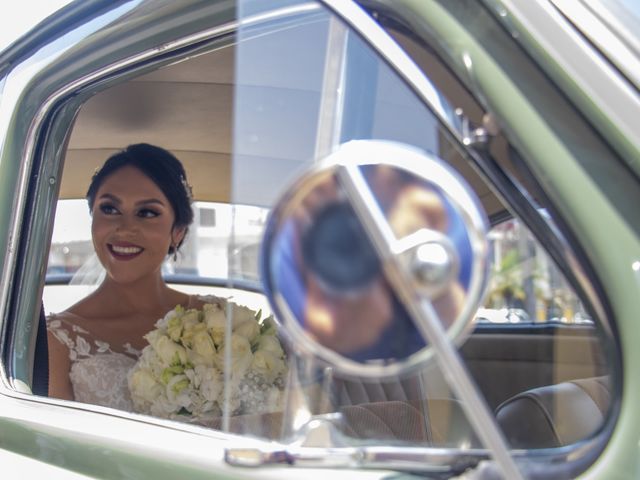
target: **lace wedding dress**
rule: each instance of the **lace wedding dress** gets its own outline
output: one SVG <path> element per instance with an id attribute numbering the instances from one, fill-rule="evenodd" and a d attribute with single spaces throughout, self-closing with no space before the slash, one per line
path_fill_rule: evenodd
<path id="1" fill-rule="evenodd" d="M 135 365 L 142 352 L 132 347 L 130 343 L 126 343 L 121 346 L 113 346 L 106 342 L 94 337 L 91 333 L 78 325 L 81 318 L 73 314 L 67 312 L 60 314 L 52 314 L 47 319 L 47 328 L 55 338 L 68 348 L 71 365 L 69 376 L 73 390 L 75 401 L 93 404 L 129 411 L 133 411 L 133 404 L 129 393 L 128 380 L 128 373 Z M 191 296 L 187 308 L 191 308 L 197 302 L 224 302 L 223 299 L 211 296 Z"/>
<path id="2" fill-rule="evenodd" d="M 133 405 L 129 395 L 127 379 L 128 372 L 135 364 L 141 352 L 133 348 L 128 342 L 122 346 L 123 351 L 115 351 L 108 343 L 95 338 L 86 330 L 78 325 L 74 320 L 79 317 L 67 312 L 62 314 L 54 314 L 47 318 L 47 327 L 56 339 L 68 348 L 71 365 L 69 376 L 76 401 L 100 405 L 129 411 L 133 411 Z"/>

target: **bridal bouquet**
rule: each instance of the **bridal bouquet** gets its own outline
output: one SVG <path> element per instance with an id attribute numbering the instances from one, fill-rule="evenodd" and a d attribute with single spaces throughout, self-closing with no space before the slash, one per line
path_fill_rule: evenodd
<path id="1" fill-rule="evenodd" d="M 135 411 L 165 418 L 192 420 L 206 420 L 221 417 L 224 401 L 230 401 L 231 415 L 269 412 L 281 409 L 285 377 L 287 370 L 285 354 L 276 333 L 276 328 L 272 317 L 261 319 L 261 313 L 230 302 L 223 305 L 212 303 L 205 304 L 202 309 L 185 309 L 179 306 L 167 313 L 144 338 L 149 342 L 134 368 L 129 372 L 128 383 Z M 231 331 L 230 343 L 224 344 L 228 313 L 231 317 Z M 224 370 L 229 359 L 229 392 L 225 395 Z"/>

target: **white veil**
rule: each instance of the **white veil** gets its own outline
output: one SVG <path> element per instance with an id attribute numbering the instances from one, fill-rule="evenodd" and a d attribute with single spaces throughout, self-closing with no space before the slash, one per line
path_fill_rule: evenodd
<path id="1" fill-rule="evenodd" d="M 106 273 L 94 251 L 73 275 L 69 282 L 69 285 L 80 285 L 93 287 L 91 290 L 95 289 L 102 282 L 105 277 Z"/>

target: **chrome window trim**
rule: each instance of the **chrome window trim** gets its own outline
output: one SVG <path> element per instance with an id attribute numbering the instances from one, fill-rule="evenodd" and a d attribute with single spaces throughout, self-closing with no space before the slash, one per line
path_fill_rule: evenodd
<path id="1" fill-rule="evenodd" d="M 13 211 L 11 233 L 3 270 L 3 278 L 11 278 L 16 264 L 17 247 L 20 243 L 22 235 L 19 223 L 24 213 L 29 174 L 31 170 L 34 152 L 35 139 L 46 116 L 57 101 L 75 89 L 89 84 L 95 80 L 133 64 L 182 47 L 192 45 L 188 42 L 175 41 L 129 58 L 79 79 L 74 83 L 75 87 L 62 89 L 48 98 L 38 111 L 29 128 L 24 150 L 19 177 L 18 195 Z M 411 62 L 403 51 L 393 43 L 381 49 L 378 44 L 388 42 L 386 34 L 362 12 L 355 14 L 368 19 L 377 28 L 368 33 L 379 38 L 374 41 L 353 24 L 349 23 L 391 64 L 434 110 L 444 125 L 448 126 L 456 138 L 462 142 L 460 133 L 447 113 L 429 93 L 429 89 L 434 89 L 426 81 L 421 71 Z M 194 427 L 163 420 L 144 417 L 129 413 L 92 405 L 87 405 L 25 394 L 10 388 L 6 381 L 4 366 L 0 361 L 0 393 L 30 403 L 62 406 L 69 409 L 92 412 L 154 425 L 165 426 L 173 430 L 185 430 L 200 433 L 207 432 L 207 436 L 215 436 L 211 432 L 221 435 L 224 439 L 233 434 L 212 430 L 203 430 L 199 427 Z M 0 308 L 2 327 L 4 328 L 10 286 L 5 282 L 0 290 Z M 198 34 L 187 38 L 194 42 L 205 40 L 208 37 Z M 238 24 L 228 24 L 224 27 L 234 30 Z M 356 8 L 353 4 L 346 4 L 345 10 Z M 338 4 L 338 1 L 327 0 L 328 5 Z M 44 424 L 52 423 L 42 414 Z M 382 53 L 390 48 L 389 56 Z M 87 425 L 87 433 L 95 435 L 95 431 L 89 432 Z M 30 83 L 26 80 L 23 87 Z M 406 76 L 406 70 L 411 74 Z M 246 442 L 246 436 L 241 439 Z M 380 35 L 381 30 L 385 35 Z"/>
<path id="2" fill-rule="evenodd" d="M 29 185 L 28 181 L 32 172 L 36 139 L 44 121 L 58 103 L 71 93 L 86 87 L 99 80 L 156 57 L 188 47 L 198 48 L 201 43 L 218 39 L 235 32 L 242 26 L 256 25 L 279 18 L 284 18 L 318 9 L 318 5 L 309 2 L 295 7 L 287 7 L 273 11 L 266 15 L 257 15 L 245 18 L 242 22 L 234 21 L 184 37 L 144 51 L 103 67 L 79 78 L 51 94 L 40 106 L 34 115 L 25 136 L 24 153 L 21 159 L 17 190 L 19 194 L 14 205 L 9 244 L 2 274 L 4 278 L 15 278 L 14 272 L 17 264 L 18 250 L 24 234 L 21 227 L 21 221 L 24 216 Z M 6 397 L 33 405 L 42 404 L 55 407 L 63 407 L 68 410 L 97 414 L 111 418 L 128 420 L 141 424 L 167 428 L 177 433 L 184 432 L 196 434 L 221 442 L 217 450 L 222 457 L 223 447 L 229 446 L 229 441 L 236 441 L 239 445 L 246 446 L 247 441 L 262 445 L 266 440 L 243 436 L 222 430 L 216 430 L 110 408 L 49 397 L 34 396 L 22 381 L 11 378 L 7 373 L 4 362 L 0 360 L 0 406 Z M 5 281 L 0 288 L 0 310 L 2 314 L 0 327 L 6 328 L 5 319 L 11 294 L 10 287 Z M 41 66 L 14 88 L 22 93 L 28 86 L 31 80 L 47 68 L 46 64 Z M 48 414 L 39 415 L 39 411 L 37 415 L 39 423 L 53 427 L 64 428 L 65 422 L 52 422 Z M 90 435 L 95 434 L 95 430 L 91 430 L 93 423 L 87 423 L 82 429 L 83 433 Z M 78 432 L 78 426 L 74 424 L 74 432 Z M 117 440 L 118 436 L 114 435 L 110 439 Z M 15 111 L 15 105 L 12 105 L 11 112 Z M 293 472 L 291 478 L 296 478 Z"/>
<path id="3" fill-rule="evenodd" d="M 201 42 L 219 37 L 234 31 L 237 23 L 229 23 L 224 25 L 157 47 L 127 58 L 79 78 L 51 95 L 45 100 L 35 114 L 29 126 L 25 139 L 19 175 L 17 194 L 12 211 L 13 215 L 11 229 L 2 278 L 12 278 L 17 264 L 18 249 L 23 237 L 22 221 L 24 217 L 25 211 L 29 177 L 32 172 L 36 139 L 46 117 L 52 112 L 54 105 L 72 92 L 85 87 L 95 81 L 159 55 Z M 3 320 L 8 313 L 10 290 L 9 282 L 4 282 L 0 291 L 0 310 Z M 39 73 L 46 68 L 42 69 L 32 73 L 30 78 L 24 80 L 21 90 Z M 2 371 L 3 376 L 7 372 Z"/>
<path id="4" fill-rule="evenodd" d="M 605 52 L 611 57 L 614 64 L 640 90 L 640 59 L 637 51 L 620 36 L 615 31 L 610 24 L 616 21 L 610 12 L 602 11 L 598 12 L 598 5 L 590 5 L 582 0 L 549 0 L 583 35 L 591 40 L 597 47 Z M 603 17 L 605 13 L 609 13 L 609 18 Z"/>
<path id="5" fill-rule="evenodd" d="M 319 0 L 335 12 L 366 40 L 369 45 L 391 65 L 394 71 L 400 75 L 438 118 L 461 146 L 468 146 L 463 132 L 456 121 L 441 106 L 434 88 L 422 72 L 408 56 L 373 19 L 354 3 L 337 0 Z M 514 180 L 485 157 L 483 153 L 467 147 L 466 152 L 495 187 L 499 190 L 496 195 L 502 199 L 509 198 L 508 204 L 514 204 L 518 213 L 527 219 L 527 225 L 533 224 L 544 228 L 543 237 L 551 237 L 556 248 L 563 250 L 565 261 L 585 296 L 589 301 L 600 324 L 609 338 L 613 340 L 613 333 L 607 312 L 596 289 L 589 281 L 589 276 L 573 250 L 562 233 L 541 216 L 531 198 L 522 192 L 522 188 Z M 600 435 L 596 434 L 589 440 L 563 447 L 562 451 L 568 451 L 564 461 L 593 463 L 605 446 Z M 615 402 L 612 411 L 601 430 L 608 439 L 612 431 L 617 408 Z M 553 455 L 550 451 L 528 450 L 529 458 L 542 457 L 547 463 Z M 536 2 L 513 0 L 534 9 Z M 517 197 L 506 191 L 505 184 L 511 189 L 515 189 L 519 192 Z M 626 90 L 619 95 L 630 94 L 629 85 L 625 83 Z M 626 121 L 622 123 L 627 130 L 634 125 Z M 640 132 L 633 131 L 636 137 L 640 137 Z M 575 467 L 581 472 L 585 467 Z M 622 80 L 618 75 L 618 83 Z M 629 116 L 625 120 L 632 120 Z"/>
<path id="6" fill-rule="evenodd" d="M 434 88 L 421 71 L 398 45 L 370 18 L 358 7 L 349 2 L 342 3 L 338 0 L 320 0 L 335 11 L 361 35 L 392 67 L 408 84 L 413 90 L 426 104 L 462 147 L 466 145 L 464 133 L 460 127 L 459 122 L 442 107 Z M 554 244 L 563 251 L 563 256 L 585 295 L 589 300 L 600 323 L 607 334 L 611 335 L 612 331 L 608 315 L 594 286 L 590 284 L 588 275 L 564 236 L 537 212 L 537 207 L 527 195 L 521 193 L 516 197 L 503 188 L 505 183 L 519 191 L 523 188 L 511 177 L 502 173 L 490 161 L 486 161 L 481 153 L 471 148 L 465 148 L 466 152 L 490 181 L 499 191 L 494 193 L 505 203 L 516 205 L 518 213 L 529 219 L 535 219 L 534 224 L 541 226 L 546 225 L 545 233 L 554 238 Z"/>
<path id="7" fill-rule="evenodd" d="M 316 10 L 318 6 L 311 1 L 297 6 L 280 8 L 266 14 L 260 14 L 244 18 L 242 22 L 234 21 L 189 35 L 144 51 L 94 71 L 79 78 L 53 93 L 42 103 L 34 115 L 27 132 L 20 164 L 17 194 L 12 210 L 11 226 L 2 274 L 2 278 L 11 278 L 16 266 L 17 253 L 22 237 L 21 222 L 24 216 L 29 176 L 33 166 L 35 140 L 46 116 L 50 114 L 54 105 L 69 93 L 83 88 L 100 79 L 163 54 L 169 53 L 190 46 L 196 47 L 200 43 L 213 40 L 237 31 L 241 27 L 258 25 L 264 22 Z M 4 282 L 0 287 L 0 330 L 4 330 L 9 300 L 10 286 L 8 282 Z M 34 69 L 16 85 L 10 82 L 12 88 L 21 94 L 36 76 L 47 68 L 48 63 L 44 62 L 38 69 Z M 2 124 L 2 119 L 0 115 L 0 128 L 6 132 L 6 126 Z M 0 374 L 6 375 L 3 366 L 0 361 Z M 135 6 L 122 14 L 123 15 L 135 10 Z M 100 30 L 103 26 L 98 26 L 92 33 Z M 79 41 L 83 41 L 91 34 L 87 34 Z M 11 105 L 11 112 L 15 111 L 15 105 Z M 0 350 L 4 350 L 4 345 L 0 345 Z M 10 78 L 10 73 L 4 78 Z"/>
<path id="8" fill-rule="evenodd" d="M 599 294 L 584 266 L 579 262 L 577 254 L 570 246 L 564 234 L 537 211 L 538 207 L 533 201 L 520 183 L 510 174 L 504 171 L 490 158 L 482 151 L 469 148 L 465 151 L 480 170 L 482 175 L 498 190 L 494 192 L 504 204 L 511 205 L 516 213 L 521 216 L 532 232 L 539 235 L 538 240 L 543 244 L 553 246 L 549 252 L 552 257 L 561 268 L 566 277 L 575 282 L 574 287 L 579 288 L 584 298 L 588 299 L 594 313 L 603 329 L 608 336 L 613 337 L 613 331 L 609 320 L 611 316 L 603 303 Z M 447 124 L 446 115 L 441 118 L 450 133 L 463 145 L 467 146 L 464 133 L 454 118 Z M 411 77 L 404 76 L 405 80 L 411 85 Z M 530 170 L 527 170 L 529 178 L 535 178 Z M 543 193 L 542 189 L 536 180 L 536 187 Z M 482 0 L 486 2 L 498 2 L 501 0 Z M 396 70 L 400 75 L 404 73 Z M 512 214 L 507 214 L 510 219 Z M 415 90 L 419 96 L 419 91 Z"/>
<path id="9" fill-rule="evenodd" d="M 33 167 L 35 144 L 34 140 L 46 116 L 50 113 L 52 105 L 59 96 L 55 94 L 45 100 L 35 113 L 26 133 L 19 166 L 16 194 L 11 210 L 10 228 L 8 232 L 7 246 L 1 275 L 3 279 L 15 279 L 11 273 L 15 271 L 18 250 L 22 237 L 21 223 L 24 216 L 28 186 L 28 179 Z M 0 140 L 0 145 L 4 146 L 8 129 L 9 119 L 4 117 L 9 117 L 17 110 L 17 99 L 27 90 L 28 86 L 39 73 L 45 70 L 50 63 L 55 62 L 54 58 L 69 48 L 67 43 L 59 49 L 49 55 L 45 61 L 29 64 L 30 58 L 22 61 L 5 74 L 3 97 L 0 112 L 0 131 L 3 136 Z M 5 337 L 7 326 L 5 320 L 8 314 L 9 295 L 13 282 L 5 282 L 0 284 L 0 326 L 1 338 Z M 4 386 L 7 377 L 3 359 L 6 347 L 3 341 L 0 345 L 0 386 Z M 85 33 L 82 37 L 83 41 L 91 34 L 105 26 L 99 23 L 94 30 Z M 6 93 L 9 93 L 10 106 L 6 106 Z M 109 11 L 104 16 L 108 16 L 114 12 Z M 18 79 L 13 79 L 12 75 L 17 75 Z M 26 71 L 20 71 L 24 65 Z M 96 22 L 96 17 L 91 20 Z M 129 12 L 125 11 L 122 15 Z M 34 56 L 38 55 L 37 51 Z"/>
<path id="10" fill-rule="evenodd" d="M 266 14 L 259 14 L 247 17 L 240 21 L 236 20 L 165 43 L 105 66 L 79 78 L 51 94 L 40 106 L 34 115 L 26 134 L 20 166 L 17 194 L 12 210 L 11 230 L 2 274 L 4 278 L 12 278 L 11 272 L 14 272 L 17 264 L 17 254 L 23 235 L 21 224 L 24 217 L 29 176 L 33 167 L 35 141 L 46 117 L 52 112 L 53 106 L 70 93 L 84 88 L 99 80 L 159 56 L 174 52 L 187 47 L 197 48 L 199 44 L 221 38 L 236 31 L 242 27 L 249 27 L 280 18 L 289 18 L 296 15 L 318 10 L 319 6 L 311 1 L 299 5 L 280 8 Z M 1 320 L 8 315 L 10 284 L 6 282 L 0 286 L 0 328 L 5 328 L 5 323 Z M 29 76 L 16 85 L 12 83 L 11 87 L 20 93 L 24 91 L 32 80 L 49 66 L 44 62 L 38 69 L 31 70 Z M 7 378 L 4 366 L 0 364 L 2 377 Z M 77 42 L 85 41 L 87 35 Z M 98 26 L 93 33 L 103 27 Z M 130 13 L 134 8 L 124 13 Z M 13 104 L 11 111 L 16 108 Z M 0 348 L 4 349 L 4 344 Z"/>
<path id="11" fill-rule="evenodd" d="M 607 117 L 611 123 L 616 125 L 631 144 L 637 155 L 640 142 L 640 131 L 637 127 L 637 120 L 640 116 L 640 97 L 637 90 L 606 60 L 574 28 L 550 2 L 533 2 L 529 0 L 484 0 L 503 4 L 511 17 L 515 18 L 535 39 L 552 59 L 565 70 L 582 92 L 588 96 Z M 630 164 L 636 173 L 640 172 L 640 162 Z M 613 84 L 617 88 L 610 88 Z"/>
<path id="12" fill-rule="evenodd" d="M 441 122 L 449 128 L 462 147 L 464 143 L 464 135 L 454 123 L 452 118 L 440 103 L 437 90 L 410 58 L 370 16 L 354 3 L 337 0 L 320 0 L 325 4 L 365 39 L 369 45 L 403 77 Z M 505 440 L 495 420 L 491 415 L 487 406 L 457 350 L 450 342 L 438 339 L 439 354 L 446 353 L 440 364 L 454 390 L 460 397 L 466 407 L 465 411 L 476 432 L 508 478 L 518 479 L 523 478 L 521 472 L 510 454 Z M 471 406 L 475 407 L 475 412 Z"/>
<path id="13" fill-rule="evenodd" d="M 11 223 L 2 273 L 3 277 L 14 280 L 19 247 L 23 239 L 24 233 L 22 223 L 26 209 L 26 202 L 29 186 L 29 179 L 33 169 L 35 142 L 46 118 L 53 111 L 53 107 L 71 93 L 83 89 L 97 81 L 159 56 L 190 47 L 196 49 L 204 42 L 216 40 L 236 31 L 242 26 L 251 26 L 279 18 L 285 18 L 319 9 L 318 5 L 310 2 L 293 7 L 286 7 L 275 10 L 267 15 L 261 14 L 248 17 L 239 22 L 236 20 L 177 39 L 140 52 L 98 69 L 80 77 L 49 95 L 41 104 L 33 116 L 26 133 L 19 167 L 15 201 L 13 205 Z M 56 50 L 47 60 L 35 65 L 39 68 L 28 68 L 28 74 L 16 79 L 11 79 L 12 72 L 7 73 L 3 79 L 6 93 L 7 86 L 17 93 L 16 99 L 28 88 L 33 79 L 48 68 L 60 51 Z M 0 393 L 11 396 L 20 395 L 19 391 L 25 388 L 24 382 L 9 377 L 4 361 L 0 361 Z M 3 282 L 0 287 L 0 329 L 6 329 L 6 320 L 13 282 Z M 3 100 L 1 115 L 11 116 L 16 109 L 16 101 L 7 107 Z M 101 24 L 74 43 L 88 42 L 87 37 L 105 27 Z M 123 13 L 130 14 L 137 7 L 133 7 Z M 0 348 L 4 354 L 5 343 L 1 343 Z M 21 63 L 29 63 L 28 58 Z M 69 45 L 63 45 L 63 51 Z M 112 14 L 112 10 L 104 15 Z"/>

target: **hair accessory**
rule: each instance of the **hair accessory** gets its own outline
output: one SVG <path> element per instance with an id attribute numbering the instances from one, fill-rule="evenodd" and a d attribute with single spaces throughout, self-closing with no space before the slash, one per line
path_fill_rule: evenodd
<path id="1" fill-rule="evenodd" d="M 193 198 L 192 186 L 188 183 L 183 175 L 180 175 L 180 180 L 182 184 L 189 202 L 192 202 Z"/>

